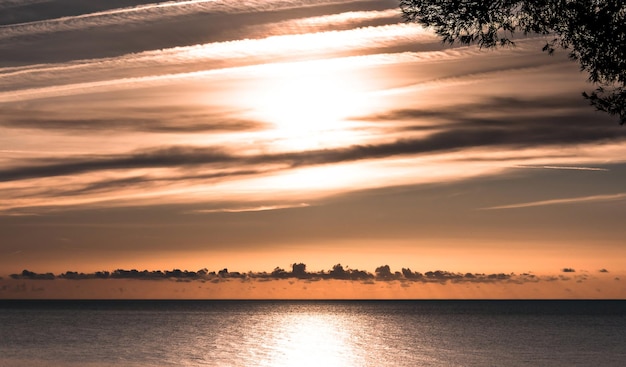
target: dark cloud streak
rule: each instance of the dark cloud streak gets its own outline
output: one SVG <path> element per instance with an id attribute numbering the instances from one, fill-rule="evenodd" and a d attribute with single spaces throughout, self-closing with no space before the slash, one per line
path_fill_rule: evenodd
<path id="1" fill-rule="evenodd" d="M 528 112 L 530 109 L 534 113 L 548 112 L 558 109 L 564 109 L 580 111 L 589 111 L 586 107 L 578 104 L 578 99 L 554 96 L 544 98 L 524 99 L 512 97 L 504 97 L 488 98 L 478 103 L 472 103 L 460 104 L 444 108 L 432 109 L 403 109 L 393 110 L 383 113 L 357 117 L 358 120 L 370 121 L 377 122 L 411 120 L 426 118 L 435 118 L 454 121 L 461 117 L 474 114 L 513 113 L 521 111 Z"/>
<path id="2" fill-rule="evenodd" d="M 205 165 L 211 165 L 222 168 L 278 164 L 293 168 L 355 161 L 369 159 L 377 159 L 401 155 L 411 155 L 449 151 L 472 148 L 502 147 L 506 146 L 515 147 L 564 146 L 590 143 L 617 142 L 626 138 L 626 131 L 615 125 L 592 124 L 588 119 L 572 114 L 555 116 L 515 116 L 495 118 L 463 116 L 459 116 L 447 125 L 442 123 L 439 130 L 423 138 L 407 138 L 379 144 L 357 145 L 341 148 L 253 155 L 239 155 L 233 154 L 219 147 L 204 147 L 174 146 L 141 151 L 123 155 L 31 160 L 32 164 L 0 170 L 0 181 L 12 181 L 33 178 L 51 177 L 109 170 L 174 167 L 178 168 Z"/>
<path id="3" fill-rule="evenodd" d="M 163 271 L 159 270 L 152 271 L 131 269 L 133 270 L 118 269 L 111 272 L 107 271 L 100 271 L 92 273 L 82 273 L 70 271 L 57 275 L 50 273 L 36 273 L 25 269 L 19 274 L 11 274 L 10 277 L 15 280 L 51 280 L 58 279 L 75 280 L 108 279 L 163 280 L 190 281 L 208 281 L 216 283 L 233 279 L 240 279 L 244 281 L 255 280 L 296 279 L 313 281 L 322 280 L 342 280 L 371 282 L 376 281 L 393 282 L 391 281 L 447 284 L 448 283 L 492 283 L 499 282 L 521 284 L 529 282 L 552 281 L 558 280 L 566 281 L 571 279 L 566 277 L 546 276 L 539 276 L 528 273 L 517 274 L 513 273 L 494 273 L 490 274 L 478 273 L 458 273 L 439 270 L 422 273 L 412 271 L 408 268 L 393 272 L 387 264 L 376 268 L 375 274 L 362 270 L 345 268 L 340 264 L 336 264 L 328 271 L 307 272 L 305 263 L 293 263 L 291 272 L 278 267 L 271 272 L 232 272 L 225 268 L 216 272 L 205 268 L 197 271 L 192 271 L 176 269 Z M 589 280 L 586 276 L 575 278 L 579 282 Z"/>
<path id="4" fill-rule="evenodd" d="M 256 130 L 261 128 L 266 125 L 258 122 L 239 120 L 225 120 L 220 122 L 210 123 L 196 122 L 198 123 L 170 123 L 163 121 L 158 121 L 147 119 L 136 119 L 132 118 L 120 119 L 83 119 L 79 120 L 67 119 L 54 119 L 40 120 L 28 118 L 16 119 L 0 121 L 0 126 L 7 128 L 18 129 L 58 130 L 72 132 L 97 132 L 107 134 L 114 134 L 123 131 L 133 131 L 157 133 L 189 133 L 204 132 Z"/>
<path id="5" fill-rule="evenodd" d="M 189 182 L 195 180 L 209 181 L 218 180 L 223 178 L 261 174 L 267 174 L 268 170 L 239 170 L 235 171 L 220 172 L 208 174 L 196 175 L 185 174 L 178 176 L 156 178 L 148 176 L 137 176 L 128 178 L 113 180 L 103 180 L 88 184 L 80 188 L 71 190 L 51 190 L 42 194 L 49 196 L 73 196 L 87 194 L 107 192 L 115 191 L 127 187 L 136 187 L 139 185 L 144 188 L 149 188 L 153 185 L 160 185 L 182 181 Z"/>

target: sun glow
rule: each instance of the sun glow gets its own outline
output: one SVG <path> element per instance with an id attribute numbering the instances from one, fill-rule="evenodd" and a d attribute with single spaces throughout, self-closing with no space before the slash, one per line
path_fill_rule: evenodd
<path id="1" fill-rule="evenodd" d="M 359 136 L 357 131 L 358 123 L 349 119 L 350 117 L 360 115 L 371 106 L 364 82 L 353 77 L 344 75 L 338 70 L 319 72 L 304 71 L 306 64 L 285 76 L 263 79 L 248 99 L 253 117 L 268 123 L 273 127 L 267 131 L 276 147 L 290 149 L 315 149 L 356 142 Z"/>

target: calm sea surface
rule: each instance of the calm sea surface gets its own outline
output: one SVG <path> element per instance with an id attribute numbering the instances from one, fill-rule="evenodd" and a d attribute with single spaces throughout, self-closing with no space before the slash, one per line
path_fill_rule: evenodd
<path id="1" fill-rule="evenodd" d="M 89 366 L 343 366 L 626 366 L 626 301 L 618 301 L 55 301 L 0 301 L 0 366 Z"/>

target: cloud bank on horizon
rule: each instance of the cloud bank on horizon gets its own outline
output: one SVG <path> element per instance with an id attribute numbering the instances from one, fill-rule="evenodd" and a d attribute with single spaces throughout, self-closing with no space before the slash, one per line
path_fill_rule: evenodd
<path id="1" fill-rule="evenodd" d="M 200 0 L 157 2 L 133 0 L 107 2 L 14 0 L 0 5 L 9 10 L 0 14 L 0 199 L 1 252 L 16 257 L 39 251 L 63 253 L 77 248 L 161 251 L 180 241 L 183 249 L 226 249 L 233 243 L 251 243 L 255 237 L 262 244 L 293 241 L 294 234 L 279 235 L 289 214 L 302 219 L 302 232 L 321 242 L 337 239 L 339 229 L 331 223 L 335 214 L 318 214 L 348 200 L 354 209 L 354 224 L 347 214 L 340 242 L 365 226 L 370 209 L 362 211 L 351 198 L 364 191 L 392 193 L 400 187 L 423 189 L 439 184 L 453 200 L 429 204 L 467 214 L 467 227 L 457 230 L 460 238 L 476 227 L 476 241 L 516 226 L 526 210 L 543 209 L 549 217 L 565 206 L 589 205 L 596 221 L 624 214 L 625 191 L 618 183 L 626 176 L 626 131 L 609 117 L 593 111 L 579 95 L 587 86 L 585 77 L 563 52 L 550 57 L 540 52 L 545 38 L 531 35 L 516 39 L 516 47 L 486 51 L 473 47 L 444 47 L 431 30 L 402 21 L 397 1 L 281 0 Z M 353 238 L 410 238 L 423 233 L 432 238 L 446 238 L 458 228 L 432 207 L 424 207 L 418 224 L 381 211 L 381 220 Z M 613 251 L 624 234 L 613 218 L 586 231 L 557 241 L 555 233 L 567 232 L 569 214 L 550 226 L 541 224 L 534 239 L 567 242 L 569 238 L 600 241 Z M 97 227 L 149 226 L 145 209 L 150 207 L 159 224 L 179 228 L 147 245 L 138 245 L 137 235 L 98 231 Z M 503 179 L 503 185 L 467 198 L 464 183 Z M 271 224 L 252 224 L 244 230 L 238 216 L 276 215 Z M 511 189 L 509 182 L 519 179 L 527 189 Z M 92 234 L 59 228 L 92 227 Z M 546 183 L 556 177 L 553 182 L 569 182 L 558 189 Z M 452 227 L 440 233 L 429 233 L 445 224 Z M 209 225 L 201 218 L 220 218 Z"/>
<path id="2" fill-rule="evenodd" d="M 404 267 L 401 271 L 394 271 L 387 265 L 377 267 L 374 273 L 350 268 L 337 264 L 327 271 L 308 272 L 304 263 L 293 263 L 290 271 L 277 267 L 271 272 L 250 272 L 244 273 L 223 269 L 216 272 L 203 269 L 192 271 L 175 269 L 166 271 L 130 270 L 100 271 L 92 273 L 82 273 L 71 271 L 56 275 L 52 273 L 37 273 L 25 270 L 4 280 L 0 277 L 0 299 L 113 298 L 132 298 L 239 299 L 295 299 L 299 298 L 370 299 L 409 298 L 413 299 L 490 298 L 559 298 L 566 294 L 568 298 L 622 298 L 625 290 L 619 277 L 612 275 L 605 269 L 600 269 L 595 274 L 585 271 L 578 273 L 572 268 L 561 268 L 561 274 L 541 275 L 530 273 L 514 274 L 456 273 L 438 270 L 420 273 Z"/>

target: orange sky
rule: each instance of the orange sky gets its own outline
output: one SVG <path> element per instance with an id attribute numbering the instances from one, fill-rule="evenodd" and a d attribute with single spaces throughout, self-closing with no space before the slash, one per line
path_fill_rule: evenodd
<path id="1" fill-rule="evenodd" d="M 35 3 L 14 9 L 14 18 L 0 17 L 0 111 L 0 275 L 9 288 L 16 285 L 7 275 L 28 269 L 37 273 L 126 269 L 162 269 L 268 271 L 300 261 L 319 271 L 341 262 L 371 272 L 381 265 L 425 271 L 536 273 L 558 275 L 565 266 L 592 273 L 608 268 L 610 275 L 579 284 L 542 282 L 536 286 L 481 286 L 480 290 L 454 285 L 440 286 L 445 298 L 535 298 L 597 297 L 624 298 L 624 290 L 614 278 L 626 272 L 623 219 L 626 211 L 624 131 L 613 118 L 594 111 L 579 94 L 592 87 L 564 51 L 551 56 L 541 52 L 545 37 L 518 37 L 515 47 L 493 50 L 443 45 L 432 30 L 403 22 L 396 1 L 268 0 L 171 2 L 123 8 L 44 9 Z M 403 286 L 398 282 L 390 292 L 366 285 L 357 285 L 353 294 L 367 298 L 439 296 L 437 285 Z M 75 296 L 61 280 L 57 288 L 46 286 L 45 296 Z M 228 285 L 227 297 L 249 297 L 248 290 Z M 173 294 L 170 283 L 161 293 L 135 293 L 136 297 Z M 316 290 L 313 298 L 325 297 L 326 288 Z M 295 299 L 309 294 L 293 288 Z"/>

